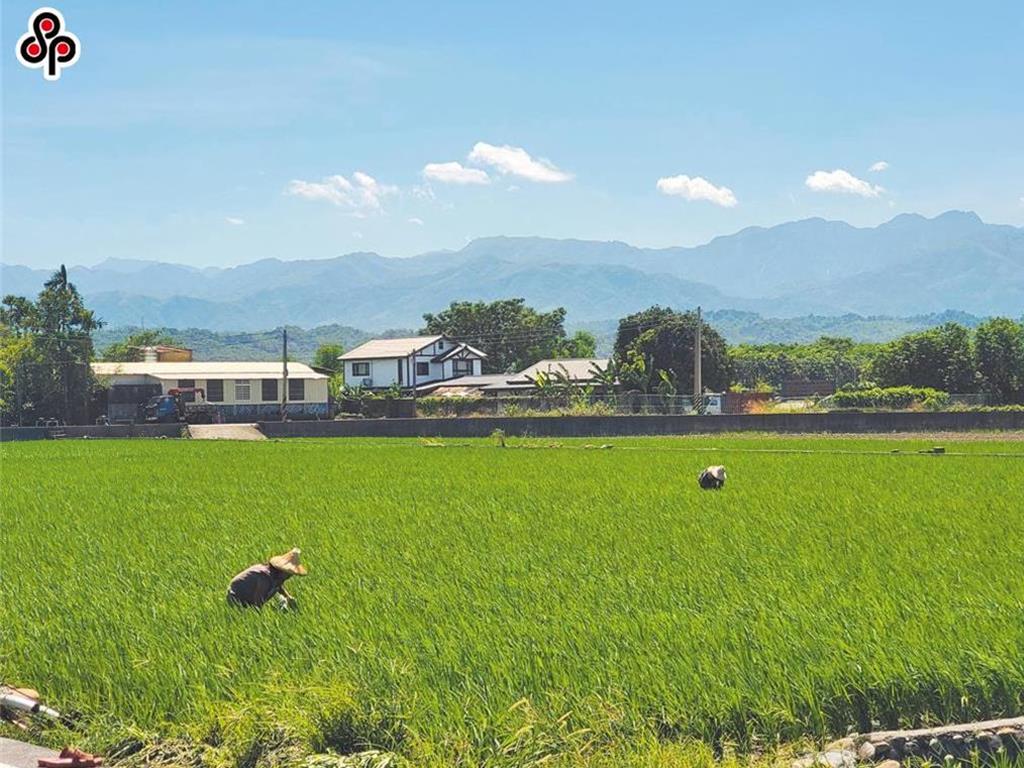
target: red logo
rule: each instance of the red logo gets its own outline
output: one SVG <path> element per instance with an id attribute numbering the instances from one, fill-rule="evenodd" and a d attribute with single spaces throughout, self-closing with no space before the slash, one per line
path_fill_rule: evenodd
<path id="1" fill-rule="evenodd" d="M 17 57 L 21 64 L 29 68 L 42 69 L 44 78 L 51 81 L 60 79 L 62 69 L 72 66 L 78 59 L 81 48 L 77 36 L 67 31 L 62 14 L 54 8 L 44 7 L 36 10 L 29 19 L 28 27 L 29 31 L 20 37 L 17 46 Z"/>

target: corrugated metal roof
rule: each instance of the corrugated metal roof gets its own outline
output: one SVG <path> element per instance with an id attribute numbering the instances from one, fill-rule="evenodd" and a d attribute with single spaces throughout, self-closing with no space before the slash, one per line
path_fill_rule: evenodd
<path id="1" fill-rule="evenodd" d="M 388 339 L 377 339 L 371 340 L 340 356 L 339 360 L 359 360 L 389 358 L 403 358 L 446 337 L 442 335 L 430 336 L 412 337 Z"/>
<path id="2" fill-rule="evenodd" d="M 131 375 L 146 375 L 160 379 L 200 379 L 217 378 L 240 379 L 283 378 L 283 366 L 281 362 L 214 362 L 100 362 L 91 364 L 94 374 L 98 376 Z M 303 379 L 325 379 L 329 377 L 312 370 L 308 365 L 289 361 L 288 366 L 288 378 Z"/>
<path id="3" fill-rule="evenodd" d="M 589 381 L 593 379 L 595 366 L 603 370 L 609 365 L 609 359 L 585 358 L 578 359 L 552 359 L 542 360 L 524 370 L 509 377 L 511 383 L 525 383 L 534 378 L 542 371 L 547 374 L 560 373 L 564 371 L 569 378 L 575 381 Z"/>
<path id="4" fill-rule="evenodd" d="M 464 376 L 430 382 L 417 387 L 417 391 L 432 391 L 450 388 L 468 388 L 472 389 L 484 387 L 488 385 L 504 383 L 508 379 L 508 374 L 487 374 L 478 376 Z"/>

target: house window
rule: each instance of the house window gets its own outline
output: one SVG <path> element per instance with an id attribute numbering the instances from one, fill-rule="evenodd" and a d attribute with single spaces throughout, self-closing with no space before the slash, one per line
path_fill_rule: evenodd
<path id="1" fill-rule="evenodd" d="M 278 399 L 278 381 L 275 379 L 263 379 L 261 382 L 261 390 L 262 400 L 266 402 L 276 402 Z"/>
<path id="2" fill-rule="evenodd" d="M 235 401 L 249 401 L 251 398 L 251 384 L 250 380 L 235 380 Z"/>
<path id="3" fill-rule="evenodd" d="M 440 340 L 437 343 L 437 348 L 439 351 L 444 350 L 444 342 Z"/>
<path id="4" fill-rule="evenodd" d="M 288 397 L 290 401 L 294 401 L 296 402 L 305 400 L 305 380 L 292 378 L 288 382 Z"/>
<path id="5" fill-rule="evenodd" d="M 196 380 L 186 379 L 177 380 L 177 389 L 191 389 L 196 387 Z M 196 395 L 193 391 L 188 393 L 184 393 L 180 396 L 183 402 L 195 402 Z"/>
<path id="6" fill-rule="evenodd" d="M 214 379 L 206 381 L 206 396 L 208 401 L 213 402 L 223 402 L 224 398 L 224 380 Z"/>
<path id="7" fill-rule="evenodd" d="M 366 377 L 370 376 L 370 362 L 356 362 L 352 364 L 352 373 L 353 377 Z"/>
<path id="8" fill-rule="evenodd" d="M 429 362 L 416 362 L 416 373 L 417 377 L 424 377 L 429 376 Z"/>
<path id="9" fill-rule="evenodd" d="M 473 360 L 455 360 L 453 363 L 453 372 L 455 376 L 461 376 L 472 375 L 473 371 Z"/>

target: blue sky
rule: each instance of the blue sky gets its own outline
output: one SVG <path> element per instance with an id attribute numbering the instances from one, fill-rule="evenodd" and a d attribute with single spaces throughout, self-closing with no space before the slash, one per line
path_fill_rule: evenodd
<path id="1" fill-rule="evenodd" d="M 458 2 L 56 2 L 83 47 L 79 61 L 55 83 L 17 64 L 13 51 L 36 4 L 5 0 L 3 7 L 3 261 L 38 266 L 96 263 L 108 257 L 155 259 L 201 265 L 230 265 L 266 258 L 324 258 L 359 249 L 399 256 L 462 245 L 470 238 L 497 234 L 612 239 L 650 246 L 697 243 L 749 226 L 820 216 L 871 226 L 903 211 L 933 215 L 952 208 L 975 210 L 987 221 L 1024 225 L 1024 8 L 1018 0 L 1004 2 L 462 3 Z"/>

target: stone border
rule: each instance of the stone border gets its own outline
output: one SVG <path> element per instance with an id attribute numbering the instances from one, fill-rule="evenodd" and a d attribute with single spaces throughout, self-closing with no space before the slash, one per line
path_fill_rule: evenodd
<path id="1" fill-rule="evenodd" d="M 990 763 L 1000 756 L 1012 761 L 1024 754 L 1024 717 L 1002 719 L 917 729 L 881 731 L 845 737 L 829 744 L 823 752 L 804 756 L 793 762 L 792 768 L 853 768 L 859 763 L 871 763 L 882 761 L 878 768 L 896 768 L 905 760 L 929 760 L 940 765 Z"/>

